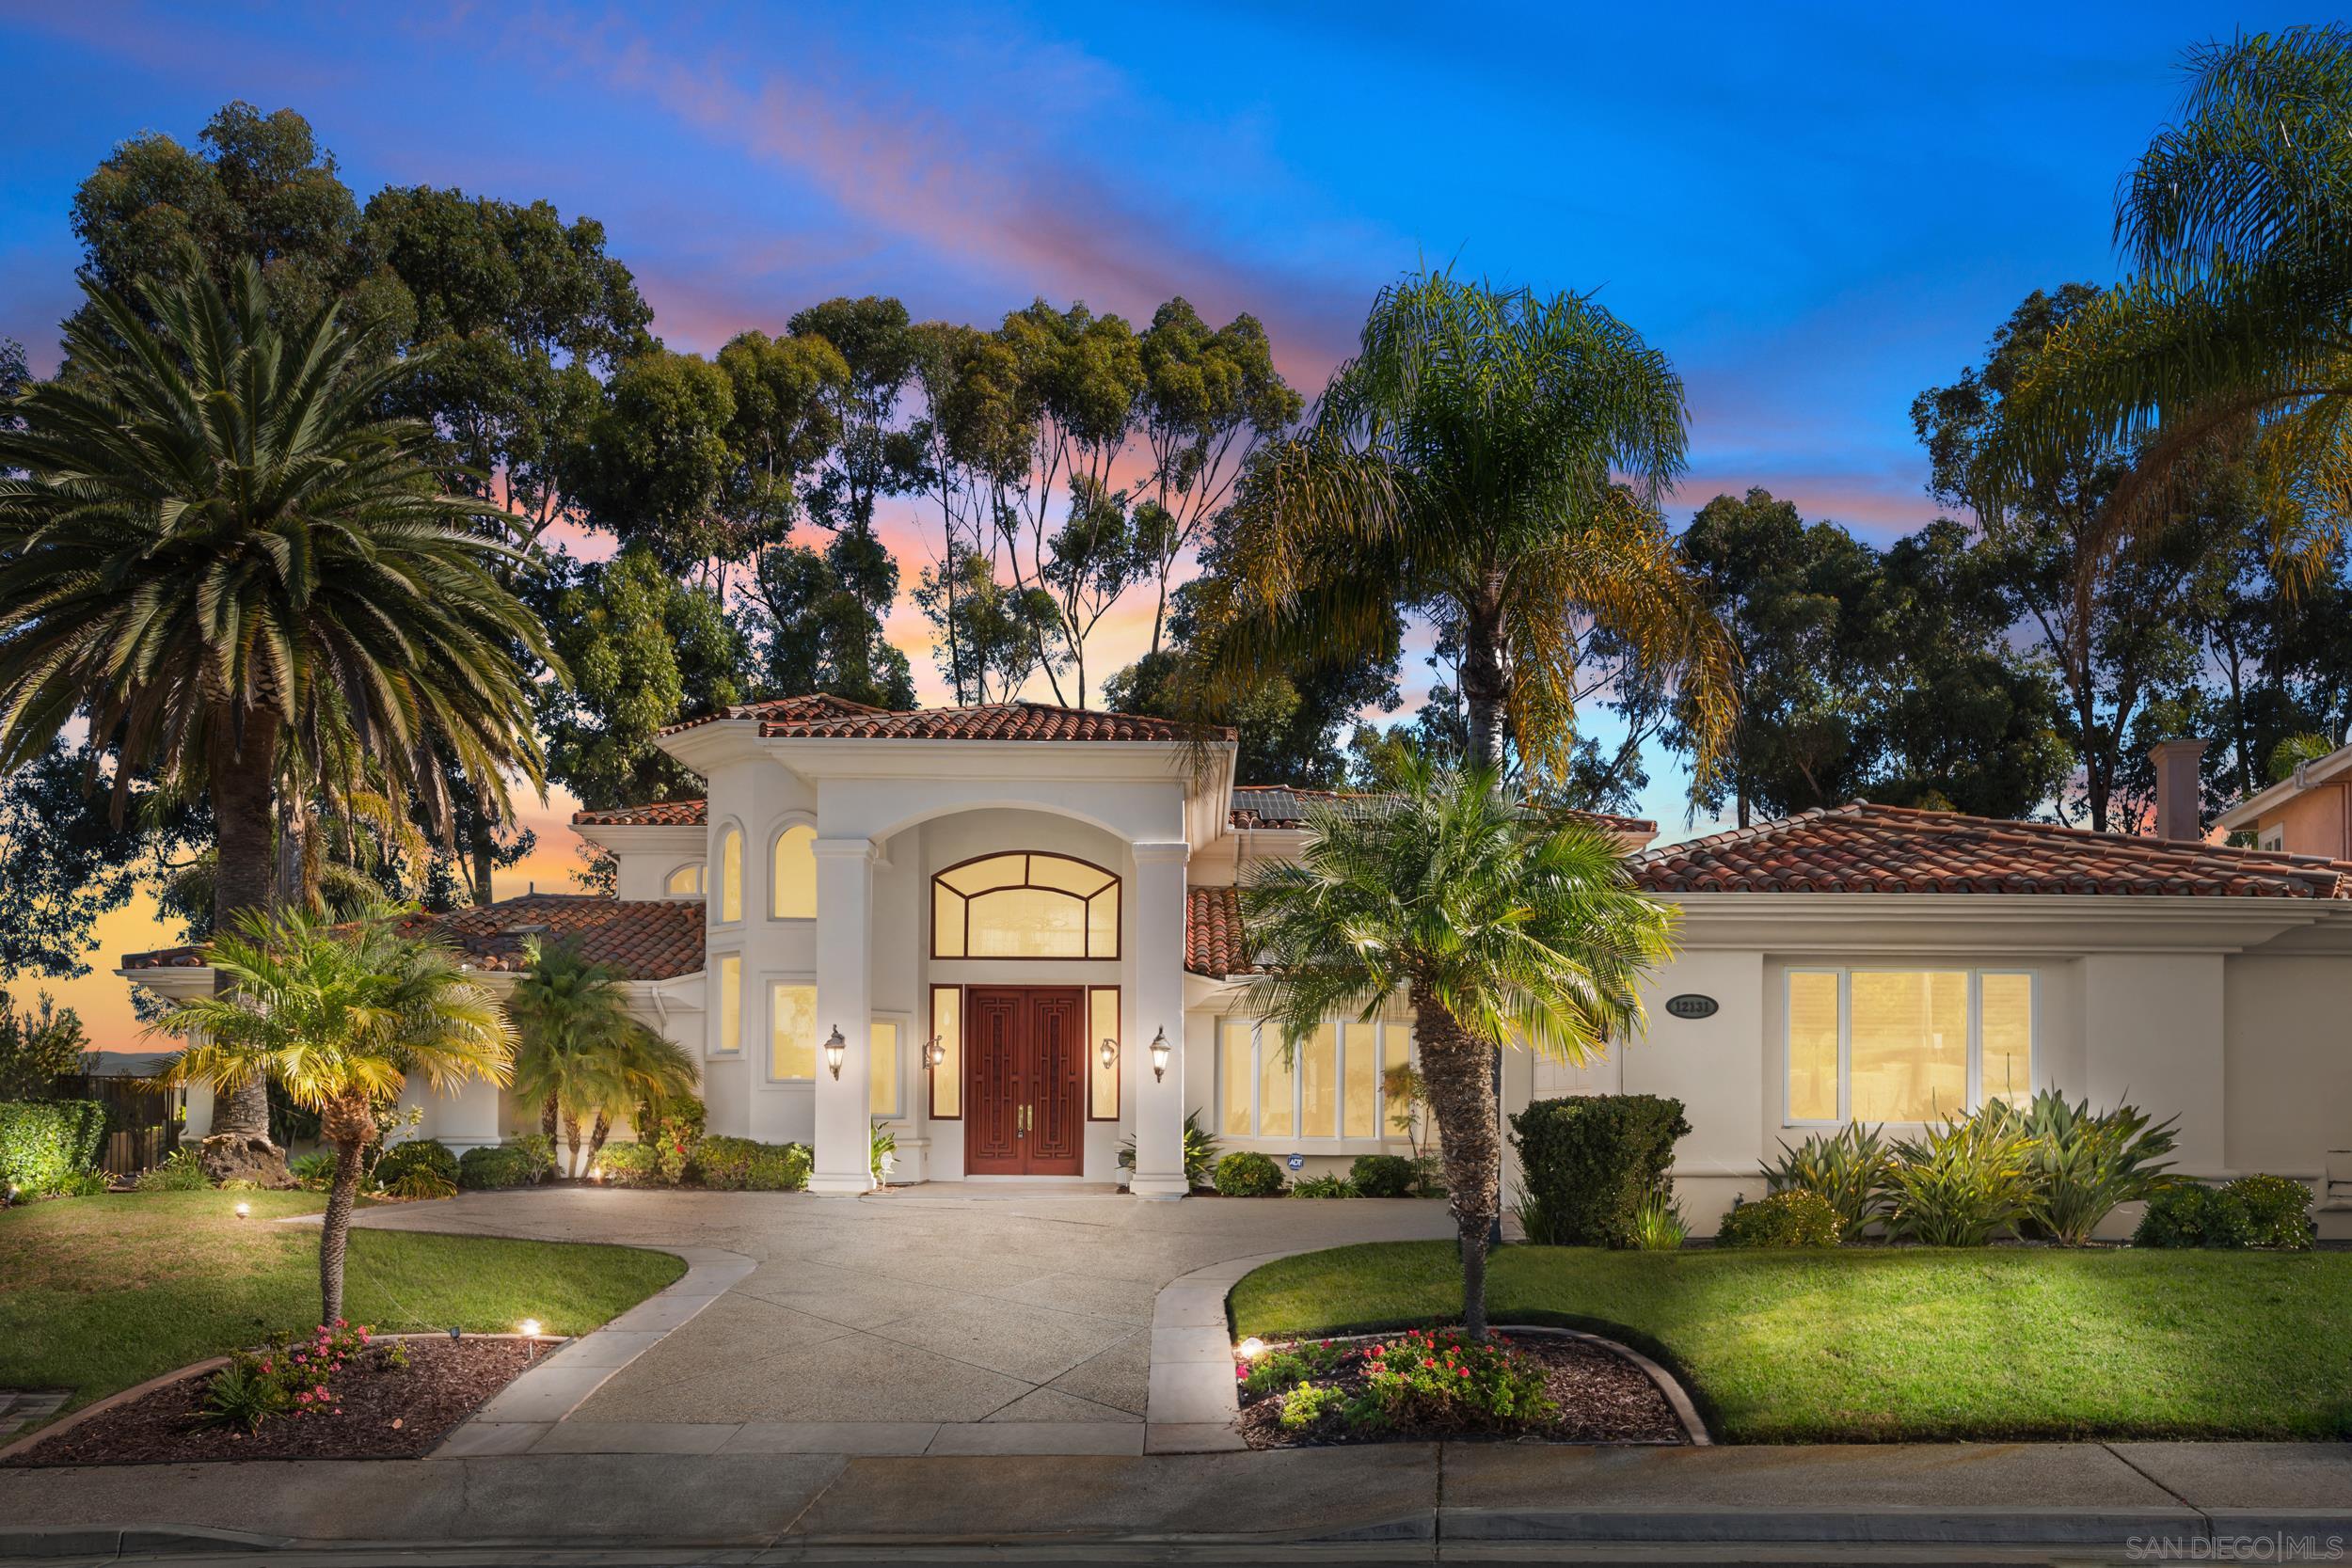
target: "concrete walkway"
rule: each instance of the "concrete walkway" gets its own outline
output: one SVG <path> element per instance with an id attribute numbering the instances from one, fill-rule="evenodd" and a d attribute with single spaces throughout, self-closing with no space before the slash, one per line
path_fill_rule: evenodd
<path id="1" fill-rule="evenodd" d="M 1194 1360 L 1230 1381 L 1225 1347 L 1154 1350 L 1155 1304 L 1169 1282 L 1206 1268 L 1226 1285 L 1265 1256 L 1360 1242 L 1446 1237 L 1453 1225 L 1440 1202 L 1200 1199 L 1145 1204 L 1110 1191 L 961 1184 L 904 1189 L 852 1200 L 786 1195 L 578 1189 L 469 1195 L 449 1202 L 364 1211 L 361 1226 L 658 1246 L 681 1253 L 695 1266 L 687 1280 L 554 1357 L 449 1441 L 436 1458 L 532 1454 L 1142 1455 L 1156 1375 L 1164 1399 L 1184 1378 L 1166 1364 Z M 1171 1411 L 1154 1451 L 1231 1447 L 1234 1440 L 1194 1414 Z"/>
<path id="2" fill-rule="evenodd" d="M 1919 1561 L 2328 1560 L 2328 1537 L 2352 1544 L 2352 1449 L 2343 1445 L 2156 1443 L 1595 1449 L 1493 1444 L 1406 1445 L 1176 1457 L 850 1457 L 750 1453 L 489 1456 L 434 1463 L 274 1463 L 0 1471 L 0 1555 L 97 1564 L 129 1553 L 247 1563 L 265 1550 L 320 1551 L 342 1562 L 826 1561 L 918 1554 L 936 1560 L 1418 1561 L 1575 1557 L 1600 1561 L 1886 1560 Z M 2315 1543 L 2300 1559 L 2282 1555 L 2282 1541 Z"/>

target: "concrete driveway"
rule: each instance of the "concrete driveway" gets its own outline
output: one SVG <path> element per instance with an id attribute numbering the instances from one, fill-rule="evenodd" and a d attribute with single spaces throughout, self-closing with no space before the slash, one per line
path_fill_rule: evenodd
<path id="1" fill-rule="evenodd" d="M 1150 1372 L 1154 1296 L 1178 1275 L 1231 1259 L 1362 1242 L 1448 1237 L 1453 1223 L 1439 1201 L 1194 1198 L 1173 1204 L 1137 1201 L 1111 1190 L 1042 1190 L 975 1184 L 901 1189 L 853 1200 L 778 1194 L 576 1189 L 468 1195 L 448 1202 L 363 1212 L 362 1226 L 725 1251 L 750 1260 L 748 1271 L 609 1377 L 550 1433 L 531 1438 L 536 1451 L 734 1451 L 763 1437 L 772 1452 L 882 1441 L 921 1451 L 1095 1451 L 1083 1429 L 1100 1422 L 1100 1452 L 1139 1452 Z M 1030 1431 L 937 1433 L 933 1429 L 1039 1424 Z M 867 1429 L 860 1435 L 830 1432 L 844 1423 Z"/>

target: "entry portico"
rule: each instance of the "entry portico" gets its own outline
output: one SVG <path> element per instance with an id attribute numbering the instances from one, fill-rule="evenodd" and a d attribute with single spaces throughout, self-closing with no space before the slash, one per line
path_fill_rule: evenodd
<path id="1" fill-rule="evenodd" d="M 871 1188 L 869 1140 L 877 1120 L 897 1139 L 898 1180 L 986 1180 L 1009 1174 L 1106 1181 L 1118 1176 L 1121 1141 L 1133 1137 L 1135 1194 L 1181 1197 L 1186 869 L 1195 843 L 1215 837 L 1227 817 L 1233 748 L 1229 735 L 1197 744 L 1164 721 L 1028 705 L 893 715 L 818 698 L 740 706 L 663 736 L 664 749 L 709 782 L 701 887 L 709 923 L 705 1081 L 711 1132 L 813 1146 L 812 1193 L 852 1196 Z M 668 830 L 637 813 L 585 814 L 580 831 L 616 857 L 624 899 L 659 884 L 670 897 L 694 886 L 691 864 L 663 865 Z M 1149 1043 L 1165 1043 L 1168 1064 L 1155 1074 Z M 1015 1147 L 982 1148 L 1000 1129 Z M 839 1033 L 838 1062 L 824 1048 Z"/>

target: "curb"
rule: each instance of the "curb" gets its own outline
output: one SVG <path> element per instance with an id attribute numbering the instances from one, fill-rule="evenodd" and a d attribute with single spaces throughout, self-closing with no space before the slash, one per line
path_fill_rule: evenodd
<path id="1" fill-rule="evenodd" d="M 294 1538 L 201 1527 L 134 1526 L 0 1527 L 0 1560 L 102 1557 L 188 1552 L 278 1551 L 294 1544 Z"/>

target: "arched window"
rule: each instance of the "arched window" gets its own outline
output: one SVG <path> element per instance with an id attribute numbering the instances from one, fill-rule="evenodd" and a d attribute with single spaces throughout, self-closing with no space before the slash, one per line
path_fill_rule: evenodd
<path id="1" fill-rule="evenodd" d="M 1057 854 L 1017 852 L 984 857 L 946 869 L 933 878 L 933 958 L 972 958 L 1115 959 L 1120 956 L 1120 880 L 1115 875 L 1087 863 Z"/>
<path id="2" fill-rule="evenodd" d="M 739 828 L 730 825 L 723 832 L 721 843 L 718 919 L 722 922 L 737 922 L 742 919 L 742 885 L 743 870 L 742 833 Z"/>
<path id="3" fill-rule="evenodd" d="M 675 869 L 664 881 L 666 896 L 681 898 L 700 898 L 705 895 L 703 863 L 694 863 Z"/>
<path id="4" fill-rule="evenodd" d="M 812 919 L 817 914 L 816 870 L 813 848 L 816 833 L 813 828 L 803 824 L 787 827 L 775 838 L 772 854 L 771 917 L 778 919 Z"/>

